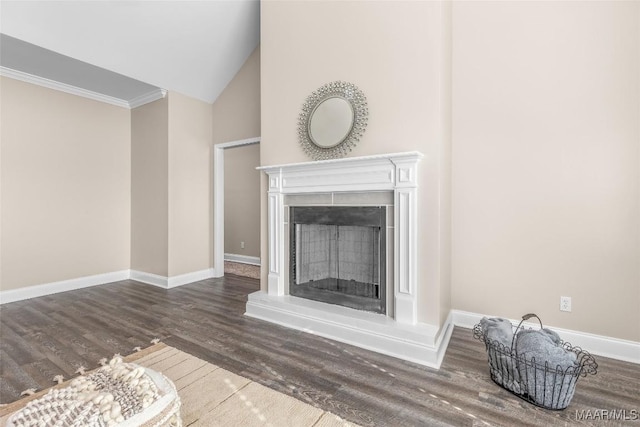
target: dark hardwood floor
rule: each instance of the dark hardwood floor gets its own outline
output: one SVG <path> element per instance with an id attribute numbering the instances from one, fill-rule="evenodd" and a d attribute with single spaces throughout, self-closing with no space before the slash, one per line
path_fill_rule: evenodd
<path id="1" fill-rule="evenodd" d="M 207 280 L 169 290 L 164 290 L 130 280 L 3 305 L 0 309 L 0 402 L 7 403 L 18 399 L 21 391 L 30 388 L 42 389 L 53 385 L 52 378 L 59 373 L 70 379 L 79 367 L 95 368 L 99 359 L 118 353 L 130 354 L 136 346 L 146 347 L 155 338 L 226 369 L 364 426 L 474 426 L 497 425 L 509 426 L 604 425 L 640 425 L 640 421 L 577 420 L 577 411 L 625 410 L 629 419 L 640 410 L 640 366 L 600 357 L 598 375 L 580 379 L 571 405 L 565 411 L 549 411 L 531 405 L 501 389 L 490 380 L 484 346 L 473 339 L 470 329 L 455 328 L 444 362 L 439 371 L 344 344 L 243 316 L 247 295 L 259 288 L 258 280 L 229 275 L 224 278 Z"/>

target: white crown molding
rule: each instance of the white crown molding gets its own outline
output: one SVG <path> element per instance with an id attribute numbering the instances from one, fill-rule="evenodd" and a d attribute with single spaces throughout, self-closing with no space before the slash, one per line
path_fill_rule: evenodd
<path id="1" fill-rule="evenodd" d="M 394 320 L 382 315 L 290 296 L 273 296 L 264 291 L 258 291 L 248 295 L 245 315 L 363 348 L 422 365 L 438 369 L 443 359 L 453 330 L 452 318 L 450 314 L 444 324 L 439 328 L 422 323 L 407 325 L 398 328 Z"/>
<path id="2" fill-rule="evenodd" d="M 144 94 L 129 101 L 122 99 L 113 97 L 56 81 L 34 75 L 2 66 L 0 66 L 0 75 L 55 90 L 90 99 L 129 109 L 135 108 L 142 105 L 165 97 L 167 92 L 165 89 L 156 89 L 146 94 Z"/>
<path id="3" fill-rule="evenodd" d="M 94 100 L 125 108 L 129 108 L 128 102 L 124 100 L 94 92 L 56 81 L 33 75 L 20 71 L 15 70 L 0 66 L 0 75 L 51 89 L 56 90 L 75 95 Z"/>
<path id="4" fill-rule="evenodd" d="M 133 99 L 128 101 L 128 107 L 131 109 L 138 107 L 165 97 L 168 92 L 164 89 L 157 89 L 137 97 Z"/>
<path id="5" fill-rule="evenodd" d="M 89 276 L 66 280 L 49 283 L 4 291 L 0 291 L 0 304 L 3 304 L 44 296 L 93 286 L 130 279 L 130 270 L 123 270 L 114 272 L 107 273 Z"/>
<path id="6" fill-rule="evenodd" d="M 558 333 L 562 339 L 574 346 L 578 346 L 592 354 L 638 364 L 640 364 L 640 342 L 637 342 L 593 334 L 544 325 Z M 496 316 L 486 315 L 458 310 L 451 310 L 454 325 L 457 326 L 472 329 L 484 317 L 498 317 Z M 524 322 L 527 327 L 540 327 L 537 323 Z M 509 319 L 516 326 L 521 320 Z"/>
<path id="7" fill-rule="evenodd" d="M 259 257 L 256 257 L 236 254 L 224 253 L 224 260 L 227 261 L 246 264 L 254 265 L 259 266 L 261 265 L 261 261 Z"/>

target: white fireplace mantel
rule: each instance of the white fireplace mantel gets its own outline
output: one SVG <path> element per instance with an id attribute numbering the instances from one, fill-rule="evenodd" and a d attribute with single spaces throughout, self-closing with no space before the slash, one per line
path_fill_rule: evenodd
<path id="1" fill-rule="evenodd" d="M 418 223 L 417 219 L 418 165 L 423 155 L 417 151 L 360 157 L 260 167 L 268 176 L 268 274 L 267 293 L 260 291 L 250 295 L 247 305 L 247 315 L 315 333 L 394 356 L 431 366 L 438 366 L 444 353 L 441 344 L 450 337 L 451 328 L 437 328 L 418 323 L 417 252 Z M 363 192 L 368 191 L 393 191 L 394 197 L 394 257 L 393 262 L 394 318 L 302 299 L 286 295 L 285 259 L 287 247 L 285 240 L 285 195 L 296 194 L 348 192 Z"/>
<path id="2" fill-rule="evenodd" d="M 284 252 L 284 210 L 283 195 L 295 193 L 369 191 L 394 190 L 394 216 L 396 223 L 396 230 L 394 234 L 394 286 L 395 320 L 400 323 L 413 324 L 417 323 L 416 285 L 417 249 L 417 165 L 423 155 L 418 152 L 409 152 L 284 165 L 258 168 L 267 173 L 269 186 L 268 205 L 269 274 L 268 279 L 268 294 L 274 296 L 285 295 Z"/>

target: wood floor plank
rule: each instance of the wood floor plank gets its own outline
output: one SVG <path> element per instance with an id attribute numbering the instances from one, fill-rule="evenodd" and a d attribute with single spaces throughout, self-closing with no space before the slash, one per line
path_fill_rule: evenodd
<path id="1" fill-rule="evenodd" d="M 37 383 L 36 390 L 41 390 L 49 387 L 55 384 L 53 379 L 58 375 L 64 375 L 58 366 L 50 360 L 45 358 L 37 361 L 21 365 L 21 369 L 24 371 Z M 10 402 L 16 399 L 14 398 L 4 402 Z"/>
<path id="2" fill-rule="evenodd" d="M 0 390 L 0 394 L 11 393 L 18 393 L 18 395 L 23 391 L 30 388 L 39 388 L 38 383 L 20 366 L 18 361 L 9 356 L 6 352 L 0 350 L 0 375 L 4 384 Z"/>
<path id="3" fill-rule="evenodd" d="M 42 359 L 44 356 L 19 334 L 15 333 L 11 327 L 5 325 L 3 328 L 2 340 L 0 343 L 0 349 L 4 351 L 8 356 L 23 363 L 26 363 Z"/>
<path id="4" fill-rule="evenodd" d="M 519 425 L 523 426 L 590 425 L 576 419 L 576 411 L 603 409 L 639 409 L 640 368 L 634 364 L 598 357 L 599 374 L 580 379 L 572 404 L 566 411 L 550 411 L 533 406 L 497 386 L 490 378 L 485 347 L 474 339 L 471 330 L 456 327 L 440 371 L 345 344 L 244 316 L 247 295 L 260 287 L 257 280 L 229 275 L 220 279 L 209 279 L 172 289 L 162 289 L 130 280 L 3 305 L 0 314 L 0 353 L 1 357 L 0 403 L 15 401 L 28 384 L 42 388 L 50 386 L 54 375 L 62 374 L 69 379 L 80 364 L 93 369 L 100 358 L 130 354 L 136 346 L 148 347 L 153 337 L 221 368 L 335 414 L 346 420 L 365 426 L 484 426 Z M 150 356 L 164 369 L 181 372 L 180 360 L 172 360 L 168 350 Z M 180 378 L 179 387 L 194 386 L 199 379 L 213 372 L 207 370 Z"/>

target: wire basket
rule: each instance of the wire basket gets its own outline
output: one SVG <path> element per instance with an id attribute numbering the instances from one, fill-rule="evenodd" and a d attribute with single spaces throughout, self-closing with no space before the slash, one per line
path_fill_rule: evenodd
<path id="1" fill-rule="evenodd" d="M 542 322 L 536 314 L 526 314 L 513 331 L 513 338 L 510 348 L 496 341 L 489 339 L 483 331 L 480 324 L 475 325 L 473 329 L 474 338 L 484 342 L 486 347 L 490 369 L 491 379 L 500 386 L 517 396 L 533 404 L 547 409 L 558 410 L 564 409 L 569 405 L 574 393 L 578 378 L 596 374 L 598 365 L 592 355 L 578 347 L 574 347 L 566 342 L 561 341 L 560 346 L 566 350 L 576 354 L 576 361 L 574 365 L 563 369 L 559 366 L 553 367 L 546 361 L 538 361 L 533 357 L 529 359 L 522 355 L 518 356 L 516 349 L 516 336 L 519 330 L 524 329 L 522 323 L 533 317 L 537 318 L 542 330 Z"/>

